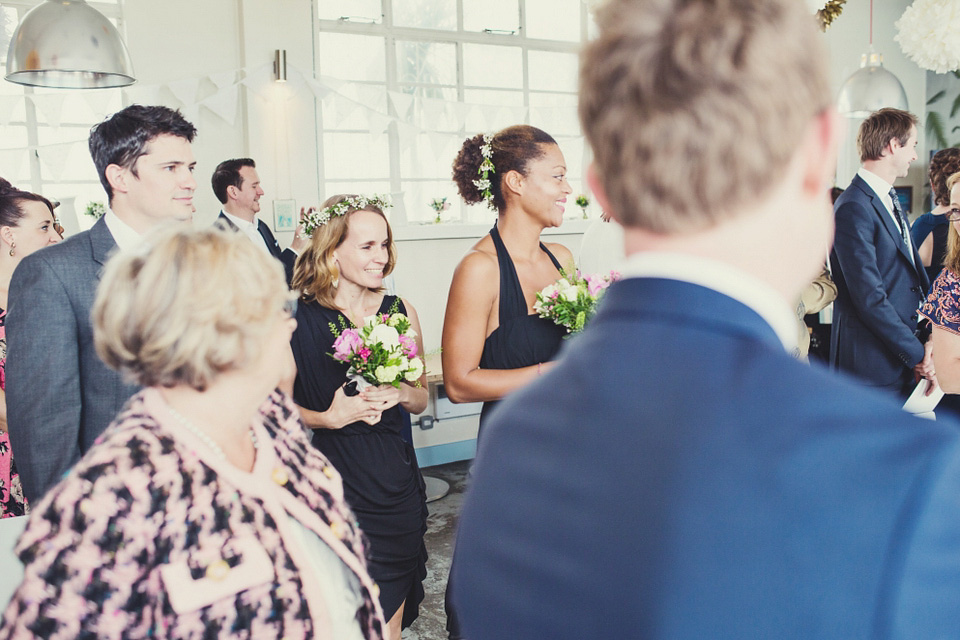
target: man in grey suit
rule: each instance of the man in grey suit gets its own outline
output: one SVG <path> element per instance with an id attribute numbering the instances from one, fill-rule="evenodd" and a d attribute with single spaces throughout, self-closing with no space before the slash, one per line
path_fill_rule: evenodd
<path id="1" fill-rule="evenodd" d="M 8 351 L 6 390 L 8 428 L 26 498 L 35 503 L 78 461 L 136 390 L 101 362 L 95 351 L 90 312 L 102 267 L 114 251 L 136 246 L 141 235 L 159 225 L 177 221 L 191 221 L 194 210 L 193 195 L 197 185 L 193 175 L 195 163 L 191 145 L 197 129 L 179 113 L 166 107 L 131 105 L 91 129 L 89 148 L 111 207 L 92 228 L 24 259 L 17 267 L 10 285 L 7 330 Z"/>

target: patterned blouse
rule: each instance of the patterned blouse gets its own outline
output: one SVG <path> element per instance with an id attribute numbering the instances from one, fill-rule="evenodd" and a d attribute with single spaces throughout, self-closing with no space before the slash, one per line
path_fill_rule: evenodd
<path id="1" fill-rule="evenodd" d="M 930 292 L 920 309 L 919 314 L 931 321 L 933 325 L 951 332 L 960 335 L 960 279 L 948 269 L 944 268 L 934 282 Z"/>
<path id="2" fill-rule="evenodd" d="M 0 434 L 0 518 L 21 516 L 30 512 L 25 498 L 13 458 L 9 436 L 7 432 L 3 430 Z M 6 311 L 0 308 L 0 389 L 5 389 L 6 341 L 5 334 L 5 327 Z"/>
<path id="3" fill-rule="evenodd" d="M 324 577 L 311 570 L 311 557 L 294 530 L 293 518 L 328 545 L 356 577 L 360 606 L 355 616 L 364 638 L 380 639 L 385 627 L 375 585 L 367 573 L 362 536 L 345 502 L 340 475 L 311 444 L 290 398 L 276 391 L 261 408 L 262 424 L 255 425 L 259 445 L 253 470 L 246 473 L 216 456 L 171 416 L 159 391 L 147 389 L 134 396 L 96 444 L 56 487 L 36 504 L 15 550 L 25 566 L 24 578 L 3 616 L 0 638 L 331 638 L 331 622 L 320 582 Z"/>

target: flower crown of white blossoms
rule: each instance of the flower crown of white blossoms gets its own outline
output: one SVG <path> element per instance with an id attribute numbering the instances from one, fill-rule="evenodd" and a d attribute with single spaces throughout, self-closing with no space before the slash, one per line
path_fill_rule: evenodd
<path id="1" fill-rule="evenodd" d="M 484 142 L 480 148 L 483 159 L 477 173 L 481 175 L 480 179 L 473 180 L 473 184 L 480 190 L 484 201 L 490 209 L 496 209 L 493 196 L 491 189 L 491 181 L 488 174 L 495 169 L 492 159 L 493 152 L 492 147 L 493 137 L 484 133 L 483 138 Z"/>
<path id="2" fill-rule="evenodd" d="M 332 217 L 345 215 L 355 210 L 360 210 L 372 206 L 384 210 L 392 205 L 385 196 L 377 195 L 370 197 L 361 195 L 346 198 L 335 204 L 318 211 L 311 211 L 302 218 L 303 233 L 308 238 L 312 237 L 314 231 L 328 222 Z"/>

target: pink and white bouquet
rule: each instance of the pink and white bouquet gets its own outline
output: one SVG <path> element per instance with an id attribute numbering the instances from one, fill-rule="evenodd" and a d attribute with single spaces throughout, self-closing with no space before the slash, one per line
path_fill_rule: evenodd
<path id="1" fill-rule="evenodd" d="M 395 312 L 374 315 L 364 319 L 364 324 L 358 328 L 341 327 L 333 345 L 334 353 L 330 354 L 334 359 L 349 364 L 348 379 L 357 381 L 359 389 L 386 384 L 399 387 L 402 381 L 417 383 L 423 371 L 423 361 L 419 358 L 415 331 L 406 315 Z M 331 330 L 336 334 L 339 330 L 331 323 Z"/>
<path id="2" fill-rule="evenodd" d="M 606 276 L 594 275 L 582 275 L 578 269 L 571 274 L 561 270 L 561 279 L 536 293 L 536 301 L 533 309 L 541 317 L 550 319 L 557 325 L 565 327 L 568 333 L 576 333 L 582 330 L 595 312 L 598 303 L 608 286 L 621 277 L 615 270 Z"/>

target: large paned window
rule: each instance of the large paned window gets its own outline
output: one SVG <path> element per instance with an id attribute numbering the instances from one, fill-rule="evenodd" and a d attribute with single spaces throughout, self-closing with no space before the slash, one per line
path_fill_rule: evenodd
<path id="1" fill-rule="evenodd" d="M 557 139 L 566 159 L 574 196 L 583 189 L 585 147 L 576 114 L 577 51 L 592 29 L 591 18 L 580 0 L 317 0 L 317 38 L 315 72 L 319 78 L 333 79 L 336 89 L 318 111 L 320 138 L 320 189 L 324 198 L 340 192 L 387 193 L 394 197 L 394 222 L 427 223 L 436 217 L 428 204 L 434 198 L 446 197 L 453 206 L 443 217 L 473 223 L 493 221 L 494 214 L 481 205 L 468 207 L 461 203 L 451 179 L 451 164 L 464 138 L 480 132 L 491 133 L 508 125 L 524 123 L 540 127 Z M 567 215 L 580 215 L 570 198 Z"/>
<path id="2" fill-rule="evenodd" d="M 63 204 L 57 212 L 69 232 L 93 221 L 82 216 L 76 223 L 76 212 L 82 212 L 90 201 L 105 202 L 106 196 L 100 184 L 86 145 L 90 127 L 105 116 L 123 107 L 120 89 L 100 90 L 70 90 L 27 87 L 0 79 L 0 175 L 18 187 L 42 194 Z M 22 16 L 41 0 L 14 0 L 0 2 L 0 70 L 5 74 L 7 53 L 10 40 Z M 122 19 L 120 0 L 88 2 L 120 28 Z"/>

